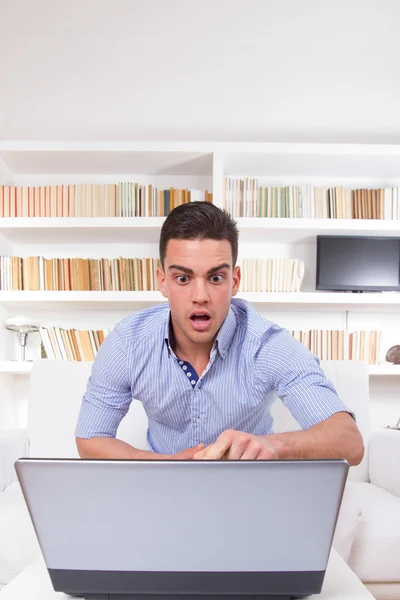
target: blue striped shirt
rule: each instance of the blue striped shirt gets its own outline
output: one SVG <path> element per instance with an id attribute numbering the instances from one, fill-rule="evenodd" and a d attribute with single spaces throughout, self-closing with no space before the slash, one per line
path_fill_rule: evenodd
<path id="1" fill-rule="evenodd" d="M 75 433 L 77 437 L 86 438 L 102 436 L 115 437 L 120 422 L 128 410 L 133 397 L 142 402 L 148 417 L 147 439 L 150 451 L 171 454 L 196 445 L 202 442 L 207 445 L 214 442 L 221 432 L 229 428 L 259 435 L 273 434 L 273 421 L 270 411 L 272 401 L 270 391 L 275 391 L 302 427 L 306 429 L 336 413 L 347 410 L 338 397 L 332 383 L 326 379 L 317 358 L 284 329 L 260 316 L 247 301 L 232 298 L 230 310 L 216 337 L 206 369 L 193 385 L 180 365 L 169 343 L 169 305 L 165 304 L 143 310 L 122 320 L 107 337 L 99 349 L 83 400 Z"/>

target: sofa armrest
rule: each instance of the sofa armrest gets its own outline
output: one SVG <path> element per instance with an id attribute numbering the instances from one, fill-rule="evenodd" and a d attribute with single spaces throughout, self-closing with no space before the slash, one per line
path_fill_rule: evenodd
<path id="1" fill-rule="evenodd" d="M 19 458 L 28 456 L 28 452 L 29 446 L 27 432 L 25 429 L 19 429 L 15 430 L 0 430 L 0 492 L 4 490 L 8 485 L 17 480 L 17 478 L 14 466 L 15 461 Z"/>
<path id="2" fill-rule="evenodd" d="M 399 497 L 400 497 L 400 430 L 384 429 L 383 428 L 374 432 L 371 436 L 369 444 L 369 477 L 371 483 Z"/>

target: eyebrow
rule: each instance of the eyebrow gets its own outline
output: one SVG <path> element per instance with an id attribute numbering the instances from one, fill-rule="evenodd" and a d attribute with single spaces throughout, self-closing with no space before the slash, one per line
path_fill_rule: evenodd
<path id="1" fill-rule="evenodd" d="M 192 269 L 183 266 L 177 265 L 171 265 L 168 270 L 173 270 L 173 269 L 181 271 L 189 275 L 193 275 L 194 273 Z M 225 269 L 229 269 L 231 264 L 227 263 L 223 263 L 213 268 L 212 268 L 207 271 L 207 275 L 210 275 L 220 270 Z"/>

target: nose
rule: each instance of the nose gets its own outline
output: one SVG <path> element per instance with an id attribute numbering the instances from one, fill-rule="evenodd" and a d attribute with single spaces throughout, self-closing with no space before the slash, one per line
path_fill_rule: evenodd
<path id="1" fill-rule="evenodd" d="M 209 300 L 209 296 L 207 287 L 207 283 L 200 279 L 195 279 L 193 288 L 193 292 L 192 301 L 199 304 L 203 304 Z"/>

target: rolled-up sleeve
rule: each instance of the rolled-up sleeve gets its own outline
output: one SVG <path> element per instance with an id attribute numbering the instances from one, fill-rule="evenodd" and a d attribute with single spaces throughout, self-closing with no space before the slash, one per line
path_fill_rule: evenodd
<path id="1" fill-rule="evenodd" d="M 124 341 L 116 327 L 106 338 L 100 347 L 95 359 L 85 394 L 84 394 L 74 436 L 82 438 L 105 437 L 115 437 L 119 424 L 128 411 L 132 400 L 131 383 L 129 376 L 127 353 Z"/>
<path id="2" fill-rule="evenodd" d="M 319 359 L 310 352 L 306 347 L 291 336 L 288 331 L 277 326 L 266 334 L 265 342 L 261 347 L 255 358 L 255 377 L 266 385 L 267 389 L 275 389 L 279 397 L 304 430 L 339 412 L 347 412 L 355 419 L 354 415 L 340 399 L 333 384 L 325 375 L 320 365 Z"/>

